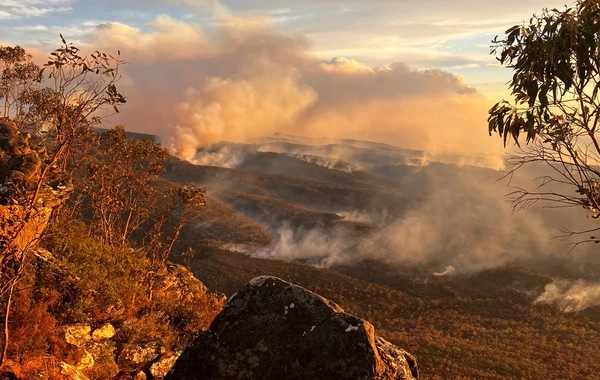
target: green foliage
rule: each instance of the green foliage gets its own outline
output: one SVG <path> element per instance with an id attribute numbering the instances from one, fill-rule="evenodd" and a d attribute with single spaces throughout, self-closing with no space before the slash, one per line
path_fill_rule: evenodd
<path id="1" fill-rule="evenodd" d="M 488 126 L 490 134 L 497 132 L 503 140 L 505 146 L 511 141 L 520 146 L 520 138 L 524 135 L 527 148 L 510 157 L 509 161 L 514 171 L 525 164 L 541 162 L 550 165 L 555 174 L 542 178 L 540 186 L 533 190 L 517 189 L 514 194 L 515 206 L 526 206 L 540 200 L 575 206 L 584 206 L 594 219 L 600 216 L 600 183 L 598 130 L 600 126 L 600 47 L 598 40 L 600 33 L 600 5 L 599 1 L 579 0 L 572 8 L 545 10 L 540 14 L 532 17 L 528 24 L 516 25 L 508 29 L 503 39 L 494 38 L 491 54 L 499 54 L 498 61 L 514 71 L 509 86 L 515 104 L 504 100 L 494 105 L 489 111 Z M 550 183 L 569 186 L 571 190 L 556 190 L 556 186 L 548 187 Z"/>
<path id="2" fill-rule="evenodd" d="M 112 345 L 108 345 L 104 351 L 98 359 L 95 359 L 95 363 L 93 367 L 85 372 L 87 376 L 90 380 L 104 380 L 114 378 L 114 375 L 119 372 L 119 368 L 114 359 L 114 349 L 115 349 Z"/>
<path id="3" fill-rule="evenodd" d="M 579 129 L 595 131 L 597 127 L 598 103 L 597 97 L 600 86 L 598 79 L 600 72 L 600 46 L 596 43 L 600 32 L 600 4 L 596 1 L 579 1 L 575 7 L 560 11 L 556 9 L 543 11 L 541 15 L 534 15 L 530 20 L 529 25 L 516 25 L 506 30 L 506 39 L 498 40 L 497 36 L 493 41 L 492 54 L 500 53 L 498 61 L 514 70 L 514 74 L 509 84 L 517 106 L 511 105 L 505 101 L 497 103 L 490 111 L 489 126 L 490 132 L 497 132 L 502 136 L 506 146 L 510 136 L 517 145 L 521 133 L 526 133 L 526 141 L 530 142 L 540 134 L 555 148 Z"/>
<path id="4" fill-rule="evenodd" d="M 32 100 L 33 89 L 40 84 L 42 77 L 40 68 L 32 62 L 32 56 L 25 51 L 21 46 L 8 47 L 0 47 L 0 100 L 3 100 L 3 117 L 9 117 L 11 109 L 14 109 L 15 118 L 20 120 L 24 117 L 27 107 L 33 103 Z"/>
<path id="5" fill-rule="evenodd" d="M 164 163 L 169 157 L 165 149 L 149 141 L 129 139 L 122 126 L 104 132 L 92 140 L 91 146 L 82 154 L 84 162 L 80 164 L 86 172 L 82 173 L 77 180 L 84 207 L 81 212 L 90 214 L 90 223 L 94 234 L 110 245 L 121 245 L 128 243 L 130 235 L 149 219 L 160 200 L 160 195 L 149 182 L 164 171 Z"/>
<path id="6" fill-rule="evenodd" d="M 180 267 L 171 266 L 161 275 L 154 274 L 155 266 L 148 258 L 146 251 L 112 247 L 88 234 L 88 227 L 80 222 L 68 224 L 53 223 L 43 241 L 43 246 L 49 250 L 44 256 L 39 256 L 15 295 L 11 326 L 14 336 L 9 352 L 10 356 L 16 358 L 26 366 L 45 355 L 76 363 L 80 352 L 64 340 L 62 326 L 81 323 L 96 326 L 109 322 L 117 327 L 117 334 L 112 341 L 113 347 L 106 347 L 105 358 L 88 374 L 93 378 L 106 379 L 106 373 L 114 373 L 114 354 L 119 348 L 153 343 L 169 351 L 181 349 L 191 342 L 199 330 L 206 328 L 223 306 L 223 299 L 207 292 L 203 285 Z M 128 364 L 116 361 L 120 369 L 127 369 Z M 188 277 L 182 279 L 182 273 Z"/>
<path id="7" fill-rule="evenodd" d="M 120 78 L 118 69 L 124 62 L 118 57 L 95 51 L 88 57 L 79 55 L 79 49 L 66 41 L 61 36 L 62 46 L 52 52 L 47 63 L 41 68 L 34 64 L 31 56 L 20 46 L 0 47 L 0 99 L 4 100 L 3 116 L 8 117 L 16 123 L 20 131 L 27 132 L 35 136 L 42 137 L 52 163 L 63 162 L 68 154 L 68 149 L 77 135 L 101 122 L 104 117 L 99 117 L 97 111 L 109 106 L 118 113 L 118 106 L 126 102 L 124 96 L 118 92 L 116 84 Z"/>
<path id="8" fill-rule="evenodd" d="M 128 320 L 127 323 L 121 326 L 115 338 L 123 347 L 127 346 L 132 347 L 141 347 L 145 345 L 160 342 L 161 346 L 166 347 L 170 350 L 174 347 L 176 340 L 176 336 L 172 331 L 168 318 L 162 310 L 154 310 L 150 311 L 146 310 L 133 318 Z"/>
<path id="9" fill-rule="evenodd" d="M 52 310 L 65 324 L 112 321 L 125 318 L 132 315 L 136 310 L 147 303 L 147 281 L 144 285 L 149 269 L 149 262 L 143 251 L 113 247 L 88 235 L 88 228 L 81 222 L 69 226 L 68 230 L 52 225 L 44 244 L 54 255 L 54 261 L 50 264 L 55 270 L 41 270 L 39 286 L 45 289 L 52 289 L 62 295 L 62 301 Z"/>
<path id="10" fill-rule="evenodd" d="M 93 55 L 91 60 L 76 54 L 78 50 L 61 38 L 64 46 L 53 52 L 46 68 L 41 69 L 32 62 L 32 57 L 21 47 L 0 47 L 0 99 L 4 100 L 4 108 L 0 128 L 0 162 L 3 166 L 0 174 L 1 204 L 8 207 L 0 210 L 0 298 L 5 318 L 3 322 L 3 347 L 0 353 L 0 367 L 4 364 L 9 343 L 9 325 L 11 302 L 16 285 L 27 276 L 26 270 L 30 268 L 36 244 L 50 210 L 60 204 L 68 193 L 69 181 L 64 172 L 74 143 L 82 133 L 102 120 L 95 113 L 107 105 L 115 106 L 125 101 L 116 89 L 115 84 L 118 80 L 118 67 L 121 62 L 118 58 L 98 57 Z M 92 70 L 80 70 L 81 65 L 91 66 Z M 42 81 L 46 75 L 53 80 Z"/>
<path id="11" fill-rule="evenodd" d="M 78 92 L 76 88 L 82 83 L 86 81 L 74 82 L 83 79 L 89 74 L 101 75 L 102 83 L 98 82 L 87 82 L 89 86 L 91 84 L 97 86 L 98 97 L 90 103 L 93 98 L 87 97 L 85 93 L 70 100 L 76 103 L 76 107 L 81 109 L 76 111 L 84 110 L 87 114 L 82 116 L 86 117 L 90 115 L 94 108 L 100 105 L 108 104 L 112 106 L 115 112 L 118 112 L 118 105 L 126 103 L 124 96 L 118 92 L 115 83 L 119 78 L 118 67 L 123 62 L 119 60 L 120 51 L 117 51 L 117 57 L 98 51 L 94 51 L 89 58 L 79 55 L 80 49 L 72 44 L 66 42 L 63 36 L 61 35 L 62 46 L 51 53 L 50 60 L 43 66 L 42 75 L 45 70 L 49 70 L 48 77 L 65 83 L 69 90 L 74 89 L 73 95 Z M 85 107 L 90 107 L 89 111 Z"/>

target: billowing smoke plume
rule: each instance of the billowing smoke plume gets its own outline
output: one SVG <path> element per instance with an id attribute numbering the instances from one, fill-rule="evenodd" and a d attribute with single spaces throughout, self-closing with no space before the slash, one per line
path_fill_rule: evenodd
<path id="1" fill-rule="evenodd" d="M 350 242 L 341 239 L 341 235 L 335 234 L 325 233 L 316 229 L 311 230 L 297 229 L 293 229 L 288 225 L 283 225 L 277 232 L 278 237 L 273 244 L 263 248 L 255 249 L 249 249 L 243 246 L 227 246 L 226 248 L 236 251 L 242 252 L 253 257 L 286 261 L 290 261 L 301 260 L 307 264 L 320 268 L 327 268 L 338 265 L 348 264 L 350 258 L 348 254 L 350 248 Z M 354 256 L 355 262 L 358 257 Z"/>
<path id="2" fill-rule="evenodd" d="M 452 274 L 454 271 L 455 273 L 455 268 L 452 266 L 450 265 L 445 267 L 443 271 L 439 272 L 434 272 L 433 275 L 436 276 L 444 276 Z"/>
<path id="3" fill-rule="evenodd" d="M 299 83 L 300 74 L 295 68 L 267 59 L 262 59 L 255 62 L 251 62 L 241 67 L 230 78 L 214 77 L 207 78 L 204 85 L 199 89 L 191 88 L 186 91 L 183 101 L 176 105 L 180 123 L 176 125 L 170 140 L 173 153 L 185 159 L 193 159 L 198 148 L 206 144 L 230 138 L 237 141 L 243 141 L 269 126 L 275 130 L 289 128 L 295 121 L 300 113 L 315 102 L 317 96 L 313 90 Z"/>
<path id="4" fill-rule="evenodd" d="M 317 227 L 308 231 L 287 226 L 277 233 L 278 242 L 251 255 L 287 260 L 305 259 L 320 266 L 352 264 L 364 259 L 374 259 L 385 262 L 407 265 L 429 265 L 436 269 L 431 273 L 439 276 L 465 274 L 515 264 L 541 270 L 559 271 L 563 274 L 589 274 L 599 266 L 593 246 L 582 245 L 570 253 L 570 242 L 558 238 L 562 228 L 569 226 L 575 230 L 584 230 L 594 226 L 595 222 L 585 218 L 582 209 L 548 209 L 534 207 L 514 213 L 505 195 L 512 190 L 506 182 L 494 183 L 503 173 L 486 169 L 433 163 L 423 167 L 405 166 L 394 176 L 401 190 L 397 198 L 387 198 L 385 193 L 372 192 L 364 209 L 333 210 L 340 218 L 333 228 Z M 534 172 L 514 176 L 512 186 L 525 184 L 541 168 L 534 168 Z M 409 194 L 410 200 L 402 199 L 403 194 Z M 343 222 L 352 228 L 342 228 Z M 407 204 L 404 211 L 397 208 Z M 354 202 L 350 201 L 347 207 L 352 207 Z"/>
<path id="5" fill-rule="evenodd" d="M 339 212 L 336 214 L 344 219 L 342 220 L 360 223 L 371 224 L 373 223 L 373 218 L 367 213 L 363 211 L 356 211 L 356 210 L 351 212 L 345 211 Z"/>
<path id="6" fill-rule="evenodd" d="M 501 153 L 501 144 L 488 138 L 485 124 L 488 101 L 460 77 L 440 70 L 416 71 L 401 63 L 394 63 L 386 67 L 370 67 L 352 59 L 340 58 L 323 61 L 311 55 L 310 44 L 303 36 L 283 34 L 274 30 L 268 19 L 254 16 L 233 17 L 225 15 L 220 18 L 214 27 L 205 30 L 192 23 L 161 16 L 155 20 L 154 29 L 146 32 L 126 25 L 116 23 L 100 25 L 88 39 L 90 46 L 111 52 L 119 48 L 128 62 L 121 85 L 129 100 L 118 120 L 130 129 L 158 134 L 174 154 L 193 161 L 198 148 L 223 140 L 241 142 L 275 132 L 291 133 L 326 138 L 349 138 L 381 141 L 405 147 L 422 149 L 437 155 L 448 151 Z"/>
<path id="7" fill-rule="evenodd" d="M 454 266 L 456 274 L 496 267 L 534 257 L 547 258 L 561 254 L 552 239 L 559 231 L 560 226 L 546 220 L 539 210 L 528 210 L 514 215 L 504 196 L 510 190 L 501 184 L 494 185 L 493 172 L 455 168 L 438 164 L 423 168 L 417 183 L 427 195 L 418 206 L 410 210 L 398 220 L 378 233 L 372 240 L 365 243 L 365 251 L 379 252 L 387 259 L 399 262 L 418 264 L 425 263 L 438 263 L 442 268 L 448 265 Z"/>
<path id="8" fill-rule="evenodd" d="M 352 173 L 353 170 L 357 169 L 353 166 L 340 160 L 325 157 L 317 156 L 302 154 L 289 154 L 289 156 L 305 162 L 315 164 L 322 167 L 347 173 Z"/>
<path id="9" fill-rule="evenodd" d="M 596 284 L 588 283 L 582 280 L 574 281 L 558 280 L 546 285 L 545 290 L 536 300 L 537 303 L 552 303 L 557 305 L 567 312 L 579 311 L 594 306 L 600 306 L 600 284 Z"/>
<path id="10" fill-rule="evenodd" d="M 245 151 L 234 146 L 222 146 L 211 149 L 203 149 L 196 152 L 191 162 L 197 165 L 210 166 L 215 166 L 229 168 L 234 168 L 244 161 L 247 153 Z"/>

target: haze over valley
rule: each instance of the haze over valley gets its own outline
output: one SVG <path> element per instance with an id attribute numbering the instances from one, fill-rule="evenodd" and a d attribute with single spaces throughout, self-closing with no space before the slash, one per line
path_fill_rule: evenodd
<path id="1" fill-rule="evenodd" d="M 173 163 L 165 178 L 176 181 L 193 181 L 208 186 L 208 193 L 267 229 L 273 239 L 266 245 L 239 244 L 227 241 L 225 247 L 255 257 L 304 262 L 321 268 L 358 263 L 366 259 L 418 267 L 424 265 L 431 267 L 431 274 L 466 275 L 493 268 L 516 265 L 569 278 L 594 280 L 598 269 L 598 261 L 594 244 L 573 246 L 577 238 L 565 239 L 565 230 L 584 231 L 596 222 L 585 218 L 585 211 L 580 209 L 550 209 L 537 205 L 515 213 L 506 197 L 513 187 L 528 185 L 540 176 L 539 167 L 507 180 L 504 172 L 462 163 L 469 162 L 486 164 L 487 155 L 439 154 L 433 161 L 426 152 L 357 140 L 332 140 L 331 144 L 315 145 L 319 140 L 275 133 L 252 144 L 222 142 L 199 150 L 192 162 L 200 165 L 194 166 L 183 162 Z"/>
<path id="2" fill-rule="evenodd" d="M 197 253 L 190 266 L 208 286 L 231 295 L 251 277 L 265 273 L 287 278 L 344 304 L 349 310 L 368 317 L 389 336 L 419 355 L 425 378 L 454 378 L 466 374 L 478 378 L 517 378 L 521 376 L 537 377 L 557 370 L 555 357 L 534 358 L 529 342 L 542 342 L 546 337 L 561 336 L 557 341 L 550 340 L 536 348 L 563 357 L 567 342 L 588 346 L 600 315 L 597 279 L 600 268 L 595 243 L 573 247 L 574 240 L 562 239 L 566 228 L 585 230 L 597 223 L 580 208 L 547 209 L 537 205 L 515 212 L 506 197 L 512 186 L 528 185 L 545 170 L 539 166 L 513 177 L 509 185 L 502 171 L 461 163 L 467 160 L 486 163 L 486 155 L 443 154 L 436 160 L 424 159 L 426 152 L 359 140 L 330 140 L 316 139 L 274 133 L 247 144 L 222 142 L 199 149 L 192 163 L 173 158 L 162 178 L 174 182 L 194 181 L 207 186 L 209 197 L 207 206 L 182 236 L 182 245 L 191 244 Z M 550 327 L 566 324 L 584 326 L 585 338 L 559 333 Z M 592 367 L 571 363 L 566 372 L 588 377 Z M 474 352 L 481 353 L 485 344 L 491 348 L 486 359 L 468 360 Z M 409 342 L 416 331 L 429 337 L 414 346 Z M 500 354 L 508 346 L 515 353 L 508 359 Z M 595 356 L 577 349 L 566 354 Z M 530 331 L 516 339 L 514 331 Z M 451 353 L 459 359 L 448 360 Z M 420 318 L 416 326 L 410 321 Z"/>
<path id="3" fill-rule="evenodd" d="M 85 379 L 134 379 L 165 358 L 171 360 L 157 379 L 161 379 L 195 338 L 210 331 L 217 314 L 246 301 L 227 303 L 246 284 L 260 288 L 266 279 L 250 281 L 257 276 L 275 276 L 314 291 L 373 324 L 380 336 L 416 355 L 421 379 L 598 379 L 600 371 L 600 192 L 600 102 L 598 97 L 600 6 L 597 1 L 578 0 L 573 11 L 555 0 L 516 1 L 352 0 L 315 1 L 151 0 L 0 1 L 0 98 L 4 111 L 0 124 L 0 316 L 1 322 L 0 378 L 25 378 L 64 375 L 63 362 L 85 374 Z M 23 244 L 27 221 L 43 209 L 44 221 L 35 225 L 30 244 Z M 71 336 L 71 326 L 89 328 L 82 343 Z M 105 328 L 113 333 L 104 344 L 95 341 L 94 332 Z M 561 21 L 581 24 L 542 29 L 562 13 Z M 131 346 L 152 352 L 136 363 Z M 534 11 L 550 17 L 529 20 Z M 243 366 L 259 367 L 253 356 Z M 295 306 L 286 300 L 285 317 Z"/>

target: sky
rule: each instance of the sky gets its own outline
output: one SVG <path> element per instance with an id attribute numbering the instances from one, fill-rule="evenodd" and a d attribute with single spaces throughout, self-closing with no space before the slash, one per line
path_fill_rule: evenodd
<path id="1" fill-rule="evenodd" d="M 119 49 L 130 64 L 123 68 L 121 87 L 131 102 L 118 120 L 133 130 L 159 134 L 172 151 L 186 159 L 192 158 L 196 148 L 221 140 L 248 141 L 261 134 L 282 131 L 316 136 L 361 138 L 426 150 L 502 152 L 502 145 L 488 138 L 485 121 L 488 107 L 507 95 L 506 84 L 511 74 L 509 69 L 499 67 L 489 52 L 492 38 L 544 8 L 563 8 L 565 1 L 545 0 L 452 0 L 331 0 L 326 2 L 310 0 L 105 0 L 0 0 L 0 44 L 21 44 L 39 53 L 57 48 L 60 32 L 69 41 L 85 48 L 113 52 Z"/>

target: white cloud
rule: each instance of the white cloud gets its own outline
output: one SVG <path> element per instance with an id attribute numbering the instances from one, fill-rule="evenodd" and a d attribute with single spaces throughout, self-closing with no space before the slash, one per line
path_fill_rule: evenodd
<path id="1" fill-rule="evenodd" d="M 15 31 L 24 32 L 22 33 L 34 32 L 32 33 L 40 32 L 44 32 L 50 31 L 48 27 L 44 25 L 23 25 L 19 26 L 14 26 L 10 28 L 10 30 Z"/>
<path id="2" fill-rule="evenodd" d="M 327 62 L 323 62 L 319 65 L 323 71 L 333 73 L 357 73 L 361 72 L 366 73 L 374 73 L 373 69 L 369 67 L 362 63 L 352 59 L 348 59 L 343 57 L 338 57 Z"/>
<path id="3" fill-rule="evenodd" d="M 159 15 L 152 23 L 152 31 L 144 32 L 137 28 L 118 22 L 99 24 L 94 32 L 90 34 L 97 45 L 124 50 L 130 55 L 135 55 L 139 65 L 184 59 L 211 54 L 211 48 L 206 41 L 202 29 L 192 24 L 177 20 L 165 15 Z"/>
<path id="4" fill-rule="evenodd" d="M 9 19 L 15 19 L 37 17 L 43 16 L 50 13 L 67 12 L 72 11 L 73 7 L 69 6 L 74 0 L 0 0 L 0 18 Z"/>

